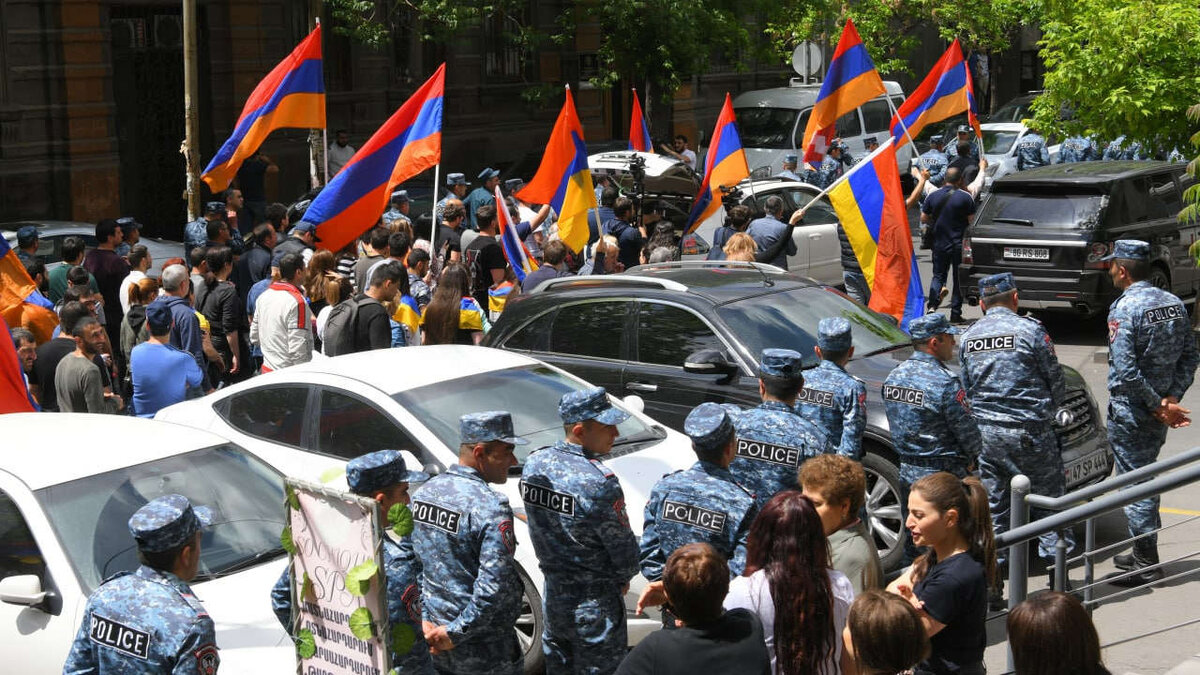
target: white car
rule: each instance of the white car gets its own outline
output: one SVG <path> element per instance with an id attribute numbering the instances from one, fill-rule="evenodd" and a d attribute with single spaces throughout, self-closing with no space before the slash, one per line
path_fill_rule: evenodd
<path id="1" fill-rule="evenodd" d="M 1016 160 L 1016 149 L 1018 141 L 1030 132 L 1030 129 L 1020 122 L 981 123 L 984 153 L 989 165 L 986 170 L 985 187 L 990 186 L 992 182 L 1002 177 L 1018 171 Z M 1051 163 L 1056 163 L 1059 152 L 1060 145 L 1052 145 L 1048 143 L 1047 147 Z"/>
<path id="2" fill-rule="evenodd" d="M 214 510 L 214 524 L 203 534 L 200 573 L 190 586 L 215 621 L 223 673 L 295 674 L 295 650 L 270 608 L 269 592 L 286 562 L 278 537 L 283 526 L 282 479 L 276 471 L 244 449 L 217 435 L 163 422 L 111 415 L 29 413 L 0 415 L 0 437 L 5 439 L 5 450 L 0 456 L 0 642 L 8 647 L 3 671 L 25 675 L 60 674 L 92 591 L 115 572 L 137 569 L 136 547 L 126 525 L 132 513 L 153 498 L 177 492 Z"/>
<path id="3" fill-rule="evenodd" d="M 562 394 L 591 385 L 557 368 L 520 354 L 481 347 L 444 345 L 379 350 L 324 359 L 276 371 L 221 390 L 209 396 L 171 406 L 159 412 L 157 418 L 215 431 L 242 444 L 289 476 L 327 481 L 340 480 L 346 460 L 378 449 L 398 449 L 411 453 L 428 473 L 438 473 L 457 461 L 460 416 L 470 412 L 501 409 L 512 412 L 516 433 L 529 439 L 531 444 L 518 447 L 518 460 L 564 437 L 557 406 Z M 633 413 L 620 427 L 613 451 L 604 461 L 621 479 L 632 529 L 640 536 L 644 507 L 653 484 L 664 474 L 690 466 L 696 460 L 689 439 L 641 414 L 639 400 L 613 403 Z M 541 646 L 543 580 L 525 524 L 517 523 L 517 557 L 525 589 L 525 608 L 516 628 L 521 641 L 527 672 L 537 672 L 543 661 Z M 645 580 L 636 576 L 626 597 L 630 643 L 634 644 L 661 625 L 659 619 L 635 616 L 633 610 Z M 517 485 L 520 468 L 515 467 L 505 485 L 497 486 L 510 500 L 519 521 L 525 516 Z"/>

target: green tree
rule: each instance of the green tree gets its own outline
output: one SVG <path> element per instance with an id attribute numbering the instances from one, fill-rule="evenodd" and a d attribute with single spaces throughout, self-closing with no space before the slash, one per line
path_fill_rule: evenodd
<path id="1" fill-rule="evenodd" d="M 1185 207 L 1179 215 L 1179 220 L 1184 223 L 1193 223 L 1200 222 L 1200 154 L 1189 162 L 1186 169 L 1186 173 L 1191 179 L 1192 184 L 1184 191 L 1183 196 Z M 1187 112 L 1187 119 L 1193 123 L 1200 122 L 1200 103 L 1190 107 Z M 1194 260 L 1200 265 L 1200 240 L 1191 246 L 1190 252 Z M 1189 140 L 1194 150 L 1200 151 L 1200 131 L 1196 131 Z M 1200 319 L 1200 312 L 1195 312 L 1198 321 Z"/>
<path id="2" fill-rule="evenodd" d="M 1040 51 L 1046 66 L 1044 93 L 1034 104 L 1037 123 L 1043 130 L 1064 134 L 1094 134 L 1101 139 L 1111 139 L 1123 134 L 1158 153 L 1184 147 L 1191 133 L 1185 112 L 1200 96 L 1200 5 L 1193 0 L 1075 0 L 1047 5 Z"/>

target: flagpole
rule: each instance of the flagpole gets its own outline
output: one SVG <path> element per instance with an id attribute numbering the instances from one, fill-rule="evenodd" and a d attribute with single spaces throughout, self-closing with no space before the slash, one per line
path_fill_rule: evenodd
<path id="1" fill-rule="evenodd" d="M 881 144 L 878 148 L 860 161 L 836 180 L 811 199 L 800 211 L 805 211 L 822 197 L 827 195 L 834 188 L 863 166 L 867 164 L 876 156 L 888 148 L 888 144 Z M 894 142 L 889 139 L 889 143 Z"/>
<path id="2" fill-rule="evenodd" d="M 890 97 L 885 92 L 885 98 L 893 115 L 893 118 L 897 120 L 897 122 L 912 145 L 914 153 L 916 152 L 917 148 L 915 141 L 909 132 Z"/>
<path id="3" fill-rule="evenodd" d="M 436 257 L 436 232 L 440 223 L 436 222 L 436 207 L 439 200 L 437 196 L 440 178 L 440 162 L 435 166 L 433 196 L 431 215 L 431 226 L 430 241 L 431 269 L 433 268 Z"/>

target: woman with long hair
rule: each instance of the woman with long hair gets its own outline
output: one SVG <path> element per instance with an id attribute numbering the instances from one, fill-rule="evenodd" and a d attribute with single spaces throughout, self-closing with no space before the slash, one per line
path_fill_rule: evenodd
<path id="1" fill-rule="evenodd" d="M 732 235 L 723 247 L 724 256 L 726 260 L 735 261 L 754 262 L 757 246 L 753 238 L 743 232 L 737 232 Z"/>
<path id="2" fill-rule="evenodd" d="M 908 671 L 930 655 L 930 643 L 921 618 L 916 609 L 901 597 L 879 590 L 869 590 L 856 597 L 851 606 L 842 636 L 845 651 L 853 662 L 858 675 L 893 675 Z"/>
<path id="3" fill-rule="evenodd" d="M 1109 675 L 1109 671 L 1103 665 L 1097 631 L 1081 602 L 1073 596 L 1059 592 L 1045 592 L 1032 596 L 1013 608 L 1007 618 L 1008 637 L 1012 652 L 1016 675 Z"/>
<path id="4" fill-rule="evenodd" d="M 321 248 L 314 253 L 311 260 L 306 266 L 302 290 L 309 301 L 314 315 L 318 314 L 323 307 L 326 294 L 326 285 L 329 280 L 329 273 L 335 273 L 337 263 L 333 252 Z"/>
<path id="5" fill-rule="evenodd" d="M 907 525 L 915 545 L 927 549 L 907 571 L 889 585 L 888 590 L 908 600 L 919 613 L 931 640 L 931 655 L 915 668 L 916 675 L 982 675 L 986 672 L 983 662 L 986 640 L 985 623 L 988 587 L 995 573 L 995 546 L 986 490 L 978 478 L 972 476 L 962 479 L 948 472 L 938 472 L 918 479 L 909 490 Z"/>
<path id="6" fill-rule="evenodd" d="M 241 306 L 234 283 L 228 279 L 233 269 L 233 258 L 231 249 L 227 247 L 210 247 L 205 254 L 206 271 L 201 286 L 195 290 L 195 309 L 204 315 L 210 323 L 210 335 L 213 345 L 228 368 L 223 379 L 228 383 L 241 372 L 241 352 L 239 340 L 239 328 L 241 324 Z"/>
<path id="7" fill-rule="evenodd" d="M 150 336 L 148 328 L 145 323 L 146 317 L 145 308 L 158 297 L 160 285 L 158 279 L 144 276 L 129 285 L 124 299 L 128 305 L 128 310 L 123 317 L 120 333 L 121 348 L 125 358 L 125 363 L 129 363 L 133 347 L 148 340 Z"/>
<path id="8" fill-rule="evenodd" d="M 852 587 L 845 575 L 830 568 L 829 549 L 820 518 L 811 500 L 797 490 L 786 490 L 775 495 L 756 518 L 749 531 L 745 574 L 732 581 L 724 605 L 726 609 L 743 608 L 754 612 L 762 622 L 773 671 L 779 675 L 835 675 L 841 671 L 844 656 L 840 638 L 853 597 Z"/>
<path id="9" fill-rule="evenodd" d="M 439 344 L 478 344 L 490 327 L 486 314 L 471 295 L 471 274 L 464 265 L 455 263 L 447 266 L 442 275 L 429 305 L 425 309 L 422 320 L 424 337 L 422 343 L 426 345 Z"/>

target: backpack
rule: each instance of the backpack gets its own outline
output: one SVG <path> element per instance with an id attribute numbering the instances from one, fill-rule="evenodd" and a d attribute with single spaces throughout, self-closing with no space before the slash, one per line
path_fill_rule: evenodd
<path id="1" fill-rule="evenodd" d="M 348 299 L 339 303 L 332 308 L 326 320 L 322 339 L 323 353 L 327 356 L 335 356 L 353 353 L 359 351 L 356 338 L 357 330 L 357 320 L 360 307 L 367 303 L 376 302 L 373 298 L 363 296 Z"/>

